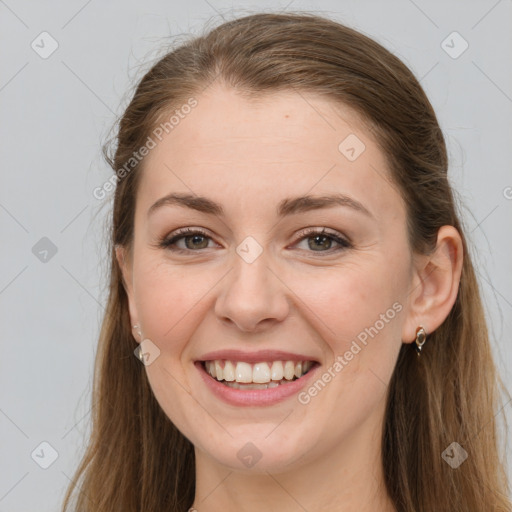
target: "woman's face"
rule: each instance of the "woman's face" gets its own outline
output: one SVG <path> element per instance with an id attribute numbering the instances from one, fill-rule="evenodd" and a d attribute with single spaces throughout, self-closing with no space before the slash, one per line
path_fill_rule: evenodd
<path id="1" fill-rule="evenodd" d="M 133 253 L 124 269 L 132 323 L 140 325 L 148 360 L 145 369 L 156 399 L 169 418 L 196 447 L 196 455 L 234 469 L 275 472 L 314 462 L 318 458 L 352 451 L 355 458 L 371 442 L 380 439 L 387 389 L 403 339 L 410 337 L 408 297 L 412 287 L 412 255 L 407 241 L 405 207 L 396 187 L 391 184 L 383 155 L 354 112 L 314 95 L 291 92 L 273 93 L 256 101 L 244 98 L 230 89 L 217 86 L 197 97 L 197 104 L 148 154 L 137 194 Z M 221 372 L 230 384 L 218 382 Z M 164 200 L 171 193 L 183 198 Z M 191 233 L 177 233 L 186 227 Z"/>

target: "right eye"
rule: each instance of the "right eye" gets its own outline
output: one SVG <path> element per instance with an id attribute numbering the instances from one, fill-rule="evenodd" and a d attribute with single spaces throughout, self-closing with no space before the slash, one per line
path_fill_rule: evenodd
<path id="1" fill-rule="evenodd" d="M 182 228 L 159 242 L 159 246 L 168 250 L 175 252 L 197 252 L 197 250 L 208 248 L 208 242 L 204 246 L 204 241 L 208 239 L 212 240 L 205 231 L 198 228 Z M 185 247 L 174 247 L 182 238 L 185 242 Z"/>

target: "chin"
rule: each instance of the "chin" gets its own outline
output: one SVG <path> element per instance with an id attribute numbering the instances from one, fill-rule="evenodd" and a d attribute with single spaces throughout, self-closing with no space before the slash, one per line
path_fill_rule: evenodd
<path id="1" fill-rule="evenodd" d="M 264 473 L 282 473 L 306 463 L 305 456 L 313 447 L 311 443 L 305 444 L 303 433 L 295 435 L 289 431 L 289 425 L 279 434 L 268 426 L 264 429 L 259 426 L 249 427 L 245 425 L 242 433 L 234 433 L 233 429 L 227 428 L 232 437 L 227 434 L 222 442 L 212 442 L 211 438 L 200 444 L 201 450 L 218 463 L 236 472 L 259 474 Z"/>

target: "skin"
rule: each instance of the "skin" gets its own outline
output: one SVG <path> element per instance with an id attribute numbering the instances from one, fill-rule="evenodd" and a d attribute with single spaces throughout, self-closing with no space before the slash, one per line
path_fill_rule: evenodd
<path id="1" fill-rule="evenodd" d="M 316 95 L 280 91 L 253 102 L 225 86 L 215 85 L 198 97 L 198 106 L 146 156 L 141 183 L 137 193 L 133 251 L 118 246 L 117 256 L 123 272 L 132 325 L 139 324 L 143 335 L 158 347 L 161 355 L 145 368 L 152 390 L 165 413 L 195 446 L 197 483 L 194 506 L 199 512 L 244 510 L 295 511 L 395 511 L 384 487 L 380 458 L 382 425 L 389 382 L 402 344 L 414 342 L 419 324 L 432 333 L 444 320 L 455 302 L 462 264 L 462 248 L 459 233 L 450 225 L 439 229 L 437 250 L 428 257 L 412 253 L 407 240 L 405 207 L 396 187 L 391 186 L 384 156 L 356 114 Z M 267 348 L 307 354 L 321 363 L 320 375 L 349 349 L 354 339 L 397 302 L 403 307 L 308 404 L 300 404 L 296 395 L 276 405 L 240 408 L 220 402 L 203 383 L 193 362 L 211 350 L 236 348 L 249 351 Z M 335 191 L 345 193 L 363 204 L 372 216 L 341 206 L 300 213 L 279 220 L 275 208 L 285 197 L 329 194 Z M 224 206 L 224 218 L 176 206 L 164 206 L 148 217 L 149 206 L 170 192 L 192 193 L 210 198 Z M 176 245 L 189 252 L 179 255 L 157 243 L 182 227 L 204 228 L 210 238 L 182 239 Z M 306 227 L 328 228 L 350 238 L 353 247 L 338 250 L 338 243 L 296 236 Z M 264 252 L 250 265 L 237 254 L 236 247 L 249 235 L 257 240 Z M 367 147 L 355 161 L 349 161 L 337 148 L 349 134 L 355 134 Z M 248 442 L 254 443 L 262 458 L 251 468 L 244 467 L 236 453 Z"/>

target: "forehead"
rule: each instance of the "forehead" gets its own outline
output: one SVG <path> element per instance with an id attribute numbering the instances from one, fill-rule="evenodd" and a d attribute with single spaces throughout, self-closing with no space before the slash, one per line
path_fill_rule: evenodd
<path id="1" fill-rule="evenodd" d="M 275 205 L 285 196 L 338 192 L 349 194 L 365 204 L 375 215 L 385 211 L 401 210 L 401 201 L 395 186 L 391 186 L 385 157 L 357 114 L 349 108 L 334 103 L 317 95 L 291 91 L 273 93 L 250 99 L 229 88 L 216 86 L 196 98 L 198 104 L 172 128 L 146 157 L 137 202 L 146 210 L 160 197 L 174 191 L 207 196 L 216 201 L 233 207 L 233 215 L 243 206 L 255 212 L 264 205 Z"/>

